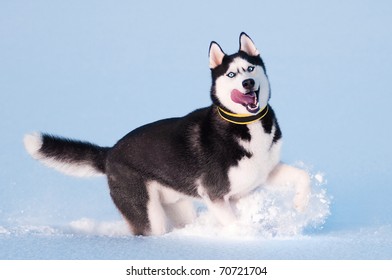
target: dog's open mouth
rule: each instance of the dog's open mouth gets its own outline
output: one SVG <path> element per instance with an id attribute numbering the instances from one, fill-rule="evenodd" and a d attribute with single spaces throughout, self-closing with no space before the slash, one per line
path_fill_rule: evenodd
<path id="1" fill-rule="evenodd" d="M 247 110 L 249 112 L 253 114 L 258 112 L 260 108 L 259 105 L 258 99 L 259 89 L 255 91 L 251 91 L 244 93 L 236 89 L 233 89 L 231 93 L 231 98 L 233 102 L 238 103 L 244 106 Z"/>

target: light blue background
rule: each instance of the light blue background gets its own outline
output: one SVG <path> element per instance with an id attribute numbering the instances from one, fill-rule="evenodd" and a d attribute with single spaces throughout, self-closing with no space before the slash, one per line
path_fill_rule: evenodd
<path id="1" fill-rule="evenodd" d="M 22 142 L 25 132 L 43 131 L 111 146 L 129 131 L 143 124 L 166 117 L 181 116 L 197 108 L 209 105 L 210 73 L 208 67 L 208 47 L 211 40 L 217 41 L 228 54 L 238 50 L 238 36 L 243 30 L 253 38 L 265 61 L 272 88 L 271 104 L 276 111 L 284 136 L 283 160 L 289 163 L 303 161 L 314 170 L 326 173 L 328 193 L 333 196 L 332 213 L 323 230 L 313 237 L 314 250 L 327 239 L 337 236 L 345 240 L 350 234 L 348 240 L 359 239 L 361 230 L 366 231 L 361 250 L 348 253 L 335 247 L 336 254 L 305 254 L 294 248 L 290 254 L 281 256 L 274 251 L 252 252 L 250 258 L 269 258 L 289 256 L 296 258 L 379 258 L 392 257 L 391 243 L 386 236 L 376 242 L 384 251 L 370 251 L 369 235 L 373 228 L 390 228 L 392 224 L 392 148 L 391 123 L 392 79 L 392 5 L 389 1 L 131 1 L 22 1 L 0 0 L 0 225 L 6 228 L 27 224 L 61 226 L 74 219 L 89 217 L 102 220 L 120 218 L 109 197 L 105 179 L 80 179 L 68 177 L 39 165 L 26 154 Z M 25 244 L 15 236 L 2 239 L 3 258 L 24 258 L 59 257 L 54 249 L 43 254 L 22 251 L 13 250 L 14 244 Z M 116 257 L 110 248 L 98 255 L 67 251 L 67 245 L 64 241 L 62 256 L 74 258 Z M 204 250 L 189 257 L 220 257 Z M 182 258 L 183 254 L 172 252 L 162 258 Z M 271 247 L 289 248 L 276 241 Z M 123 257 L 137 258 L 141 256 L 130 254 Z"/>

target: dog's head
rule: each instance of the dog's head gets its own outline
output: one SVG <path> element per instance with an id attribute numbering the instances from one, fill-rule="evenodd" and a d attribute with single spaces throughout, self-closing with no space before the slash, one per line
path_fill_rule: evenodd
<path id="1" fill-rule="evenodd" d="M 240 45 L 238 53 L 230 55 L 226 55 L 221 48 L 216 42 L 211 42 L 209 52 L 210 66 L 212 78 L 211 96 L 214 104 L 236 114 L 256 114 L 259 110 L 267 105 L 270 95 L 270 87 L 264 64 L 256 47 L 253 42 L 247 34 L 241 32 L 239 40 Z"/>

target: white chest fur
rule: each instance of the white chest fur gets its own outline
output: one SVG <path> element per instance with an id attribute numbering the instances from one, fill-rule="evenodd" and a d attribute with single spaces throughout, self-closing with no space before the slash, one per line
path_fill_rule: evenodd
<path id="1" fill-rule="evenodd" d="M 248 193 L 248 192 L 265 183 L 271 171 L 279 162 L 280 158 L 281 140 L 273 144 L 273 139 L 276 127 L 274 126 L 270 134 L 265 133 L 263 128 L 260 122 L 257 123 L 249 124 L 248 126 L 251 137 L 250 141 L 239 140 L 239 144 L 247 151 L 251 153 L 251 158 L 245 157 L 240 160 L 237 165 L 230 168 L 228 174 L 230 185 L 230 190 L 229 197 L 236 196 L 234 197 L 239 197 Z"/>

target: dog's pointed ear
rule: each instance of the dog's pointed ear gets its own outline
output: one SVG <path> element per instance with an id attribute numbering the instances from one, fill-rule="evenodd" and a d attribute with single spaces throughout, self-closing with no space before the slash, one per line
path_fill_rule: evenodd
<path id="1" fill-rule="evenodd" d="M 212 41 L 210 45 L 209 52 L 209 65 L 210 69 L 213 69 L 222 64 L 223 59 L 225 55 L 225 54 L 219 45 L 219 44 L 213 41 Z"/>
<path id="2" fill-rule="evenodd" d="M 256 56 L 260 55 L 260 54 L 250 37 L 244 32 L 243 31 L 240 35 L 239 42 L 240 40 L 240 51 L 244 51 L 246 53 L 251 56 Z"/>

